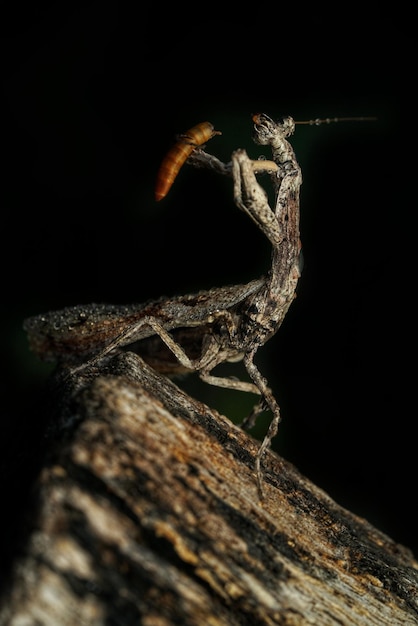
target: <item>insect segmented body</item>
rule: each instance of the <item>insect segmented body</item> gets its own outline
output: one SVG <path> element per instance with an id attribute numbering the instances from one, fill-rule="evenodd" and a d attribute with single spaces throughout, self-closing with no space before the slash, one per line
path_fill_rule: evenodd
<path id="1" fill-rule="evenodd" d="M 216 135 L 220 135 L 222 132 L 214 130 L 214 126 L 209 122 L 202 122 L 193 127 L 186 132 L 179 136 L 178 140 L 168 152 L 162 162 L 158 173 L 155 194 L 156 201 L 158 201 L 165 197 L 170 189 L 179 171 L 187 159 L 192 153 L 194 149 L 203 145 L 210 139 Z"/>
<path id="2" fill-rule="evenodd" d="M 197 371 L 202 381 L 214 386 L 257 394 L 261 398 L 242 425 L 247 428 L 254 426 L 257 416 L 267 408 L 274 414 L 254 462 L 260 495 L 262 491 L 261 458 L 277 432 L 280 419 L 280 409 L 266 380 L 259 371 L 253 360 L 257 352 L 278 330 L 294 298 L 300 273 L 299 194 L 302 177 L 293 149 L 287 139 L 294 131 L 294 120 L 289 117 L 278 123 L 262 113 L 253 117 L 255 142 L 271 146 L 274 167 L 267 165 L 275 191 L 274 205 L 270 206 L 266 192 L 257 181 L 253 162 L 242 148 L 233 152 L 230 168 L 219 168 L 232 175 L 234 200 L 239 209 L 250 217 L 272 244 L 272 265 L 267 274 L 246 284 L 231 285 L 172 298 L 164 298 L 137 305 L 84 305 L 36 316 L 25 321 L 25 327 L 32 349 L 43 358 L 61 361 L 63 367 L 69 367 L 72 375 L 96 364 L 123 349 L 134 350 L 157 371 L 171 377 Z M 169 152 L 162 166 L 160 197 L 165 195 L 181 166 L 196 147 L 217 133 L 208 122 L 192 128 Z M 214 374 L 215 368 L 223 363 L 234 363 L 243 362 L 250 380 L 242 380 Z M 210 165 L 214 163 L 212 156 L 200 150 L 199 157 Z"/>

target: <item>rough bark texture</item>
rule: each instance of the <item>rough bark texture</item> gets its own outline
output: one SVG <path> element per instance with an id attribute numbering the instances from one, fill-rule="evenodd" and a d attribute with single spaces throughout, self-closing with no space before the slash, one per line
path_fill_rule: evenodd
<path id="1" fill-rule="evenodd" d="M 142 624 L 147 626 L 190 625 L 331 625 L 418 624 L 418 564 L 406 548 L 399 545 L 360 518 L 343 509 L 284 460 L 269 452 L 264 459 L 265 499 L 259 501 L 253 461 L 259 444 L 227 419 L 186 395 L 167 379 L 155 373 L 131 352 L 115 357 L 105 370 L 60 382 L 56 404 L 54 444 L 36 485 L 35 510 L 30 512 L 26 542 L 17 561 L 0 609 L 1 626 L 121 625 Z"/>

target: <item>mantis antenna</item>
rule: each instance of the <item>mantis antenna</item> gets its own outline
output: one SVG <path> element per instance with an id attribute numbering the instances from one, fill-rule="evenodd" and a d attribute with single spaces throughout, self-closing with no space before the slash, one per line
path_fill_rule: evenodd
<path id="1" fill-rule="evenodd" d="M 312 120 L 300 121 L 296 121 L 293 123 L 301 125 L 313 125 L 318 126 L 322 124 L 327 124 L 340 122 L 353 121 L 376 121 L 378 117 L 367 117 L 361 116 L 363 117 L 342 117 L 326 118 L 322 119 L 318 118 Z"/>

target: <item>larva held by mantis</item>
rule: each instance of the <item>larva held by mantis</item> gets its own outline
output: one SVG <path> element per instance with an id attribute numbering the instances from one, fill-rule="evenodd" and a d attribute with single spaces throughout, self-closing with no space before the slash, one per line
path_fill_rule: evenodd
<path id="1" fill-rule="evenodd" d="M 158 201 L 165 197 L 170 189 L 179 171 L 187 159 L 192 153 L 194 149 L 203 145 L 210 139 L 216 135 L 220 135 L 222 132 L 214 130 L 214 126 L 209 122 L 203 122 L 198 124 L 179 136 L 178 140 L 168 152 L 161 163 L 157 177 L 155 192 L 155 198 Z"/>

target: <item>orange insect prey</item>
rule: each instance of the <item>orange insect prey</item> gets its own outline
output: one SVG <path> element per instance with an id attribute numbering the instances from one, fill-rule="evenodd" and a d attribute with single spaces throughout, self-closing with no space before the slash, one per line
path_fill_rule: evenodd
<path id="1" fill-rule="evenodd" d="M 192 153 L 194 149 L 201 146 L 216 135 L 220 135 L 221 131 L 215 131 L 213 125 L 209 122 L 202 122 L 193 127 L 183 134 L 179 136 L 178 140 L 168 152 L 161 163 L 158 174 L 155 191 L 155 198 L 158 201 L 165 197 L 170 189 L 179 171 L 187 159 Z"/>

